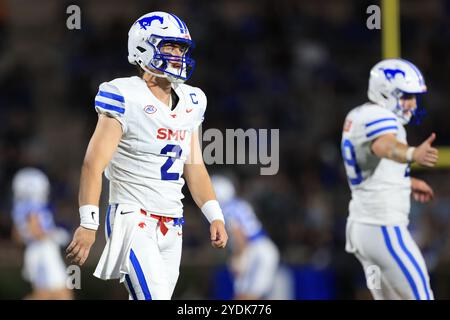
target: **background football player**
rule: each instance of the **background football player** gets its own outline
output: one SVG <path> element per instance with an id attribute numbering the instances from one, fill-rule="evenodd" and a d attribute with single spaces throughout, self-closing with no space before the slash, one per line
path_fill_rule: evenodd
<path id="1" fill-rule="evenodd" d="M 369 288 L 375 299 L 434 299 L 425 262 L 418 247 L 407 229 L 411 192 L 415 200 L 428 203 L 433 197 L 433 191 L 425 181 L 410 177 L 410 164 L 414 162 L 427 167 L 433 167 L 438 159 L 438 150 L 430 146 L 436 137 L 434 133 L 419 146 L 413 147 L 407 144 L 405 126 L 417 112 L 417 96 L 427 91 L 424 79 L 418 68 L 408 61 L 399 59 L 388 59 L 380 62 L 373 67 L 370 73 L 368 96 L 370 102 L 356 108 L 347 115 L 343 131 L 341 148 L 352 196 L 349 206 L 349 216 L 347 222 L 347 237 L 346 250 L 356 256 L 363 266 Z M 372 277 L 380 275 L 378 280 Z"/>
<path id="2" fill-rule="evenodd" d="M 212 181 L 217 198 L 221 205 L 227 222 L 226 224 L 230 240 L 231 255 L 229 263 L 234 277 L 234 298 L 238 300 L 255 300 L 268 298 L 273 286 L 279 263 L 279 252 L 276 246 L 266 233 L 260 221 L 256 215 L 251 205 L 245 200 L 236 196 L 235 188 L 231 180 L 225 176 L 221 175 L 213 175 Z"/>
<path id="3" fill-rule="evenodd" d="M 23 274 L 24 278 L 30 282 L 33 290 L 25 299 L 72 299 L 72 291 L 66 287 L 66 268 L 60 250 L 60 245 L 66 245 L 69 239 L 68 234 L 61 228 L 56 227 L 49 205 L 50 184 L 46 174 L 35 168 L 27 167 L 18 171 L 14 176 L 12 185 L 13 193 L 13 208 L 12 212 L 14 224 L 13 235 L 14 239 L 25 246 Z"/>

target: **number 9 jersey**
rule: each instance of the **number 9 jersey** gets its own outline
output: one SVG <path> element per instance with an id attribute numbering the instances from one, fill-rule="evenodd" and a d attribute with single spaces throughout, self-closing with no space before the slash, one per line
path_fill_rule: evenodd
<path id="1" fill-rule="evenodd" d="M 182 177 L 184 164 L 190 152 L 192 134 L 202 123 L 207 102 L 206 97 L 202 90 L 185 84 L 172 84 L 172 87 L 179 99 L 177 105 L 172 110 L 156 98 L 141 78 L 136 76 L 127 78 L 119 78 L 109 82 L 102 83 L 95 99 L 95 107 L 97 112 L 116 119 L 121 124 L 123 133 L 120 143 L 105 171 L 105 175 L 110 182 L 110 189 L 109 202 L 140 205 L 144 209 L 158 215 L 173 217 L 182 217 L 183 206 L 181 201 L 184 197 L 181 191 L 185 181 Z"/>
<path id="2" fill-rule="evenodd" d="M 377 138 L 385 134 L 395 134 L 398 141 L 406 144 L 406 131 L 394 113 L 387 109 L 372 103 L 368 103 L 351 110 L 346 118 L 344 125 L 341 146 L 342 155 L 352 196 L 349 206 L 349 220 L 378 225 L 388 225 L 408 222 L 408 216 L 410 208 L 410 202 L 411 184 L 409 174 L 409 165 L 400 163 L 384 158 L 377 157 L 371 150 L 371 143 Z"/>

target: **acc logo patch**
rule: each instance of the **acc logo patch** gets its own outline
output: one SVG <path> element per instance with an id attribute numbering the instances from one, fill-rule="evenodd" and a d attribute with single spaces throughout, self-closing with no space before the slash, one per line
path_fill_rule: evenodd
<path id="1" fill-rule="evenodd" d="M 146 112 L 148 114 L 152 114 L 156 112 L 157 110 L 158 109 L 154 106 L 152 105 L 148 105 L 144 107 L 144 112 Z"/>

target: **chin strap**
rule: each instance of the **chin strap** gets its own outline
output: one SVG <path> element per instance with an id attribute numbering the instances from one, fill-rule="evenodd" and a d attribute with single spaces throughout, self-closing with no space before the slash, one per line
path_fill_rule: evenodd
<path id="1" fill-rule="evenodd" d="M 138 62 L 139 66 L 146 72 L 156 77 L 162 78 L 166 78 L 169 82 L 179 84 L 179 83 L 183 83 L 186 81 L 184 80 L 171 75 L 164 73 L 162 74 L 156 73 L 150 69 L 145 66 L 142 62 Z"/>
<path id="2" fill-rule="evenodd" d="M 168 78 L 166 74 L 160 74 L 156 73 L 145 66 L 142 62 L 138 62 L 139 66 L 146 72 L 160 78 Z"/>

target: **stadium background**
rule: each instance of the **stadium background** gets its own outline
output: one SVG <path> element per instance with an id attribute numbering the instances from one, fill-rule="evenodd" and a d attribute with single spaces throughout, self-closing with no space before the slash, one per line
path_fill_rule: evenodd
<path id="1" fill-rule="evenodd" d="M 101 82 L 135 73 L 135 68 L 127 63 L 127 33 L 131 23 L 144 13 L 157 10 L 173 12 L 185 20 L 197 45 L 194 54 L 197 67 L 189 84 L 201 87 L 206 93 L 209 101 L 204 128 L 280 128 L 280 172 L 274 176 L 260 176 L 258 165 L 209 165 L 210 173 L 225 170 L 233 173 L 239 181 L 239 194 L 251 201 L 269 233 L 281 250 L 285 276 L 279 280 L 279 298 L 306 299 L 365 299 L 370 297 L 365 287 L 362 269 L 356 259 L 344 251 L 347 204 L 350 196 L 339 150 L 341 129 L 345 114 L 353 107 L 366 101 L 368 71 L 381 57 L 381 31 L 366 29 L 367 7 L 380 1 L 322 0 L 249 0 L 181 1 L 105 0 L 81 1 L 39 0 L 0 0 L 0 212 L 0 299 L 20 299 L 30 287 L 20 276 L 22 249 L 11 242 L 11 178 L 17 169 L 26 165 L 35 165 L 44 169 L 52 181 L 52 200 L 57 222 L 72 231 L 78 225 L 77 196 L 80 168 L 87 144 L 97 119 L 93 106 L 93 99 Z M 450 145 L 449 107 L 450 59 L 450 0 L 402 0 L 401 5 L 402 56 L 414 62 L 424 73 L 429 89 L 423 101 L 428 113 L 422 124 L 408 127 L 409 142 L 417 145 L 433 131 L 437 133 L 437 145 Z M 444 168 L 412 172 L 432 184 L 437 197 L 432 204 L 424 206 L 413 202 L 410 229 L 426 257 L 436 298 L 450 299 L 450 172 Z M 209 245 L 207 223 L 188 196 L 185 201 L 184 247 L 180 278 L 174 295 L 174 299 L 209 299 L 230 297 L 225 266 L 226 251 L 215 251 Z M 75 292 L 78 299 L 126 299 L 125 289 L 116 282 L 103 282 L 91 276 L 104 244 L 102 227 L 86 265 L 82 270 L 82 289 Z M 81 30 L 67 30 L 66 7 L 75 3 L 81 7 Z M 107 193 L 103 192 L 101 208 L 104 213 Z"/>

